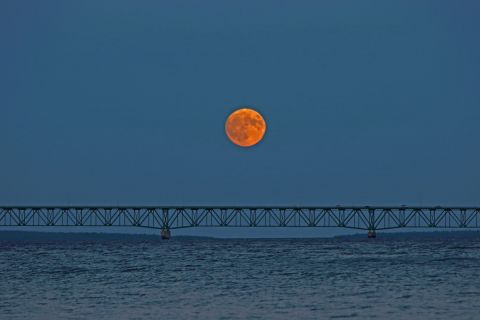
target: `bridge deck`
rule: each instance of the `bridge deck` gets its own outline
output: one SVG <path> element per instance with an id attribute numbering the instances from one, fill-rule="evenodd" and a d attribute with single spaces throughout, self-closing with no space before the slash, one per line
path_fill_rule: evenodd
<path id="1" fill-rule="evenodd" d="M 410 207 L 406 206 L 384 207 L 379 206 L 371 207 L 350 206 L 318 207 L 207 207 L 115 206 L 69 206 L 65 207 L 45 206 L 2 206 L 0 210 L 0 227 L 13 226 L 102 226 L 155 228 L 164 230 L 197 227 L 338 227 L 373 231 L 377 230 L 401 228 L 480 228 L 480 207 Z"/>

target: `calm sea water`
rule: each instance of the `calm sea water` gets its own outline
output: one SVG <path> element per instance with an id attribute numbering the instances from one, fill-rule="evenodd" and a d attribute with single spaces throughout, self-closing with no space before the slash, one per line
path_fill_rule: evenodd
<path id="1" fill-rule="evenodd" d="M 0 241 L 0 319 L 267 319 L 339 319 L 343 318 L 414 319 L 480 319 L 480 238 L 460 239 L 385 239 L 227 240 L 175 239 L 168 241 L 120 241 L 20 242 Z"/>

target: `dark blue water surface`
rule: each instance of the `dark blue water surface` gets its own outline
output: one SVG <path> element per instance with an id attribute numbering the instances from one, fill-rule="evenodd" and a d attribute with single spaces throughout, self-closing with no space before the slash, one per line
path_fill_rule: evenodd
<path id="1" fill-rule="evenodd" d="M 336 319 L 340 318 L 417 319 L 480 319 L 480 242 L 478 237 L 455 239 L 446 238 L 434 239 L 303 239 L 255 240 L 173 239 L 169 241 L 127 240 L 95 241 L 91 240 L 59 241 L 0 241 L 0 319 L 267 319 Z"/>

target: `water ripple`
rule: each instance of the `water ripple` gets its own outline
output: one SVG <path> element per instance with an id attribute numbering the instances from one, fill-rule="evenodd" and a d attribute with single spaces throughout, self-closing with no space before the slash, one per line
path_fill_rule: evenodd
<path id="1" fill-rule="evenodd" d="M 32 242 L 18 243 L 0 242 L 0 319 L 156 319 L 160 318 L 255 319 L 273 318 L 278 319 L 350 319 L 378 318 L 403 319 L 475 319 L 480 308 L 480 252 L 477 239 L 424 241 L 404 240 L 355 241 L 338 239 L 292 240 L 230 240 L 174 239 L 170 241 L 134 242 L 114 241 L 97 243 L 84 241 L 37 243 Z"/>

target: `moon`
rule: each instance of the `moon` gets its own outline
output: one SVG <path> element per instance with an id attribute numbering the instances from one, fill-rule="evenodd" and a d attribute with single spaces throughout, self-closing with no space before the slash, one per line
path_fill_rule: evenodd
<path id="1" fill-rule="evenodd" d="M 235 144 L 242 147 L 250 147 L 261 141 L 266 131 L 266 122 L 260 113 L 250 108 L 241 108 L 231 113 L 227 119 L 225 125 L 225 130 L 228 138 Z"/>

